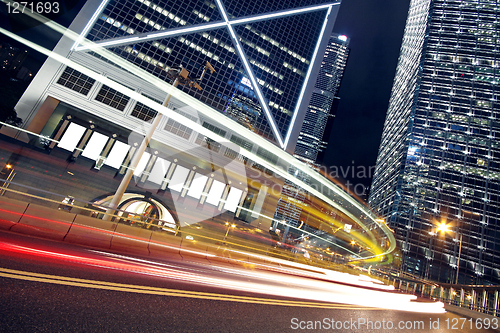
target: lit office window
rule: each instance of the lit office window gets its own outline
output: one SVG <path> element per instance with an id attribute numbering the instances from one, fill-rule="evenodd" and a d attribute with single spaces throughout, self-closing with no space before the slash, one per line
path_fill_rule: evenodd
<path id="1" fill-rule="evenodd" d="M 234 213 L 236 210 L 239 202 L 243 193 L 243 191 L 239 189 L 232 187 L 231 188 L 225 203 L 224 208 L 225 209 Z"/>
<path id="2" fill-rule="evenodd" d="M 144 170 L 150 158 L 151 154 L 144 152 L 137 166 L 134 171 L 134 176 L 140 176 Z"/>
<path id="3" fill-rule="evenodd" d="M 207 184 L 208 177 L 197 173 L 196 174 L 193 179 L 192 183 L 188 192 L 187 191 L 187 195 L 197 199 L 200 199 L 204 189 L 206 182 Z"/>
<path id="4" fill-rule="evenodd" d="M 169 183 L 168 187 L 172 190 L 177 192 L 181 192 L 183 188 L 186 179 L 188 175 L 190 170 L 184 167 L 178 165 L 175 170 Z"/>
<path id="5" fill-rule="evenodd" d="M 166 130 L 174 134 L 187 140 L 189 139 L 192 133 L 192 129 L 191 129 L 184 125 L 170 118 L 169 118 L 165 127 L 165 131 Z"/>
<path id="6" fill-rule="evenodd" d="M 100 102 L 110 106 L 121 111 L 124 110 L 130 98 L 127 96 L 105 85 L 103 85 L 95 99 Z"/>
<path id="7" fill-rule="evenodd" d="M 94 132 L 82 153 L 82 156 L 89 158 L 93 160 L 97 160 L 99 157 L 104 147 L 108 141 L 108 137 L 102 134 L 95 132 Z"/>
<path id="8" fill-rule="evenodd" d="M 117 169 L 120 167 L 130 148 L 130 146 L 122 142 L 118 141 L 116 141 L 113 146 L 104 164 L 114 168 Z"/>
<path id="9" fill-rule="evenodd" d="M 156 117 L 157 113 L 157 111 L 139 102 L 137 102 L 132 112 L 131 111 L 131 116 L 151 123 L 154 118 Z"/>
<path id="10" fill-rule="evenodd" d="M 224 189 L 226 185 L 216 180 L 214 180 L 208 194 L 206 202 L 213 205 L 218 206 L 220 200 L 222 196 Z"/>
<path id="11" fill-rule="evenodd" d="M 70 123 L 70 124 L 66 130 L 65 134 L 63 136 L 57 146 L 61 148 L 66 150 L 73 151 L 76 147 L 86 130 L 86 128 L 77 124 L 73 123 Z"/>
<path id="12" fill-rule="evenodd" d="M 57 83 L 72 90 L 82 94 L 86 96 L 94 84 L 95 80 L 67 66 L 64 71 L 61 75 Z"/>
<path id="13" fill-rule="evenodd" d="M 167 161 L 161 158 L 157 158 L 157 159 L 152 169 L 148 178 L 148 181 L 152 182 L 159 185 L 162 183 L 164 179 L 169 167 L 171 163 L 170 161 Z"/>

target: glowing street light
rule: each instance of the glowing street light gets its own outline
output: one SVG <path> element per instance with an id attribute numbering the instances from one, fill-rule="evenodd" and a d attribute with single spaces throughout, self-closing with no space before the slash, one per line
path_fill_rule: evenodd
<path id="1" fill-rule="evenodd" d="M 14 171 L 16 171 L 15 170 L 12 164 L 6 164 L 5 166 L 6 172 L 10 171 L 2 186 L 0 188 L 0 196 L 1 196 L 5 193 L 7 188 L 9 187 L 10 183 L 16 174 Z"/>
<path id="2" fill-rule="evenodd" d="M 225 225 L 227 226 L 227 230 L 225 235 L 223 239 L 223 243 L 225 241 L 229 232 L 230 228 L 233 228 L 233 230 L 236 226 L 236 224 L 232 223 L 234 224 L 230 224 L 230 223 L 226 221 Z"/>
<path id="3" fill-rule="evenodd" d="M 442 222 L 438 224 L 437 229 L 438 232 L 442 232 L 444 233 L 448 231 L 449 231 L 449 224 L 444 223 L 446 222 Z"/>
<path id="4" fill-rule="evenodd" d="M 457 268 L 455 280 L 455 284 L 458 284 L 459 268 L 460 260 L 461 256 L 462 240 L 462 235 L 461 233 L 459 234 L 457 229 L 456 234 L 456 235 L 460 234 L 459 241 L 459 251 L 457 261 Z M 442 222 L 438 224 L 437 229 L 438 232 L 447 233 L 445 232 L 450 231 L 449 226 L 449 224 L 444 223 L 446 222 Z"/>

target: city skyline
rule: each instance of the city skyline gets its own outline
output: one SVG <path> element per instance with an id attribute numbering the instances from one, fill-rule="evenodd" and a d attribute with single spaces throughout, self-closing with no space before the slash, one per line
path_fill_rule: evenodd
<path id="1" fill-rule="evenodd" d="M 339 98 L 338 93 L 348 57 L 349 37 L 332 32 L 325 51 L 322 57 L 323 61 L 319 72 L 314 84 L 314 90 L 304 119 L 293 155 L 313 168 L 318 167 L 317 161 L 318 153 L 325 148 L 323 138 L 327 127 L 334 119 Z M 285 185 L 278 203 L 275 218 L 279 220 L 286 220 L 288 225 L 298 226 L 301 219 L 302 209 L 308 193 L 299 186 L 294 186 L 293 181 L 285 180 Z M 308 177 L 295 168 L 289 168 L 288 173 L 296 175 L 308 184 Z M 284 226 L 283 241 L 292 240 L 289 226 Z M 302 221 L 307 217 L 302 216 Z"/>
<path id="2" fill-rule="evenodd" d="M 7 304 L 3 325 L 12 328 L 82 327 L 135 326 L 141 319 L 120 317 L 122 303 L 108 300 L 125 299 L 160 310 L 138 312 L 142 319 L 159 315 L 162 321 L 148 320 L 147 327 L 187 327 L 183 318 L 197 316 L 194 331 L 236 329 L 239 325 L 217 326 L 233 312 L 231 318 L 259 332 L 325 322 L 302 320 L 317 307 L 337 320 L 341 315 L 362 317 L 432 329 L 451 320 L 460 309 L 446 304 L 499 316 L 498 222 L 500 125 L 496 95 L 500 63 L 495 59 L 498 9 L 485 0 L 388 0 L 383 4 L 365 0 L 323 0 L 181 0 L 70 0 L 65 14 L 50 22 L 34 14 L 27 30 L 8 20 L 0 22 L 1 43 L 10 43 L 21 52 L 29 50 L 21 72 L 3 75 L 4 95 L 16 101 L 18 116 L 0 123 L 0 176 L 2 279 L 8 287 L 2 301 Z M 282 320 L 258 322 L 260 309 Z M 21 83 L 31 69 L 35 77 L 26 90 Z M 255 313 L 242 321 L 235 313 Z M 69 322 L 64 313 L 80 313 Z M 36 61 L 45 61 L 37 74 Z M 24 90 L 21 98 L 9 91 Z M 179 317 L 188 304 L 192 310 Z M 55 315 L 53 303 L 63 316 Z M 202 310 L 205 303 L 213 312 Z"/>

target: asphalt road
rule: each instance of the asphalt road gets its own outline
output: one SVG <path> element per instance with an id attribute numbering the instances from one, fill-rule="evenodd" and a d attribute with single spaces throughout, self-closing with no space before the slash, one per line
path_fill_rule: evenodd
<path id="1" fill-rule="evenodd" d="M 357 305 L 342 304 L 329 302 L 316 295 L 335 293 L 350 295 L 355 299 L 357 291 L 366 299 L 373 293 L 380 296 L 380 302 L 394 294 L 376 290 L 342 285 L 287 270 L 270 270 L 260 267 L 237 267 L 229 265 L 215 265 L 206 261 L 177 261 L 169 260 L 152 262 L 147 258 L 121 256 L 62 243 L 33 238 L 0 231 L 0 332 L 295 332 L 299 331 L 320 332 L 493 332 L 485 329 L 475 329 L 476 321 L 464 321 L 454 314 L 434 314 L 380 309 Z"/>

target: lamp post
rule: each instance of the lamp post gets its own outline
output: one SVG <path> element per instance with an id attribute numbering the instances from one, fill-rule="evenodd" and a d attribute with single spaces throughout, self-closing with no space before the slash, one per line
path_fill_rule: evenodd
<path id="1" fill-rule="evenodd" d="M 432 251 L 433 247 L 432 248 L 433 242 L 433 238 L 436 234 L 433 229 L 432 231 L 429 231 L 429 251 L 428 256 L 426 253 L 426 259 L 427 263 L 426 266 L 426 270 L 424 274 L 424 279 L 429 279 L 431 269 L 432 265 L 433 255 Z"/>
<path id="2" fill-rule="evenodd" d="M 455 232 L 455 236 L 456 238 L 459 234 L 459 251 L 457 261 L 457 267 L 455 279 L 455 284 L 458 284 L 458 280 L 460 264 L 460 263 L 462 244 L 463 235 L 457 231 Z M 446 233 L 445 232 L 449 231 L 449 225 L 443 222 L 438 225 L 437 230 L 437 231 Z"/>
<path id="3" fill-rule="evenodd" d="M 459 247 L 459 251 L 457 263 L 457 269 L 456 273 L 455 284 L 458 284 L 459 269 L 461 253 L 462 243 L 462 234 L 460 233 Z"/>
<path id="4" fill-rule="evenodd" d="M 10 171 L 7 177 L 6 178 L 4 183 L 1 188 L 0 192 L 0 196 L 4 194 L 7 188 L 9 187 L 10 183 L 16 174 L 14 171 L 14 168 L 12 164 L 6 164 L 5 167 L 6 171 Z"/>
<path id="5" fill-rule="evenodd" d="M 230 228 L 234 228 L 233 229 L 237 226 L 233 223 L 234 224 L 230 224 L 229 222 L 226 222 L 227 230 L 225 235 L 223 239 L 223 242 L 225 242 L 229 232 Z"/>
<path id="6" fill-rule="evenodd" d="M 106 213 L 103 217 L 103 220 L 109 221 L 116 210 L 132 178 L 133 174 L 143 155 L 155 131 L 163 116 L 163 113 L 158 113 L 141 144 L 135 153 L 125 174 L 106 211 Z M 206 61 L 204 69 L 200 77 L 195 79 L 191 79 L 187 70 L 181 66 L 180 68 L 173 68 L 168 71 L 168 76 L 174 79 L 173 86 L 176 87 L 180 84 L 195 88 L 201 91 L 202 89 L 198 83 L 202 80 L 205 73 L 208 68 L 212 74 L 215 72 L 214 68 Z M 168 104 L 171 97 L 170 93 L 163 104 L 165 108 Z"/>

